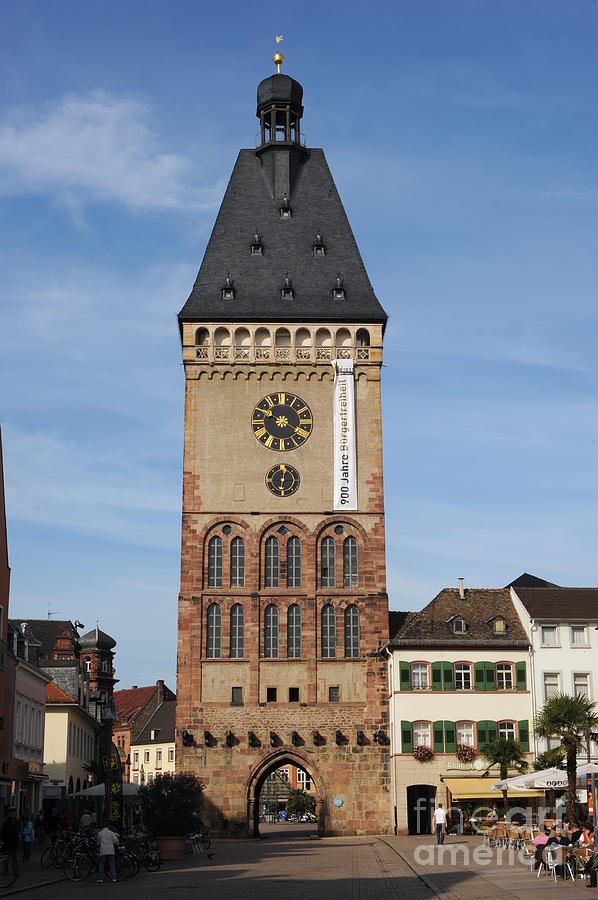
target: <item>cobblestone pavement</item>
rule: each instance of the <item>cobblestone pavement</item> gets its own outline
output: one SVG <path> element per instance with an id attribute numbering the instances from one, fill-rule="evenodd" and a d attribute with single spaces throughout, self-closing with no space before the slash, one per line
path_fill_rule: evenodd
<path id="1" fill-rule="evenodd" d="M 442 860 L 438 859 L 436 845 L 427 843 L 429 838 L 391 836 L 313 839 L 304 830 L 288 828 L 265 833 L 262 841 L 216 841 L 212 848 L 213 858 L 186 856 L 183 861 L 166 863 L 158 873 L 140 873 L 136 878 L 115 884 L 106 883 L 99 885 L 91 878 L 75 885 L 51 870 L 42 870 L 36 858 L 24 866 L 23 876 L 3 896 L 13 895 L 18 889 L 20 896 L 38 900 L 77 900 L 84 896 L 94 900 L 106 895 L 138 900 L 198 897 L 207 900 L 377 900 L 492 900 L 530 899 L 530 895 L 578 900 L 589 896 L 582 882 L 553 884 L 548 877 L 537 878 L 512 855 L 504 852 L 499 860 L 496 851 L 480 853 L 480 839 L 449 839 Z"/>

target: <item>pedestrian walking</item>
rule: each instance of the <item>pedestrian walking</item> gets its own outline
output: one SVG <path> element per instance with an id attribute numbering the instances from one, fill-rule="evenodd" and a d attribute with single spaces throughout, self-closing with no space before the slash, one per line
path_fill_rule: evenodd
<path id="1" fill-rule="evenodd" d="M 37 813 L 34 825 L 35 833 L 38 843 L 43 844 L 45 839 L 44 817 L 43 810 L 39 810 L 39 812 Z"/>
<path id="2" fill-rule="evenodd" d="M 29 861 L 31 857 L 31 847 L 34 840 L 34 829 L 32 819 L 30 815 L 26 815 L 23 830 L 23 861 Z"/>
<path id="3" fill-rule="evenodd" d="M 7 816 L 2 825 L 0 832 L 0 838 L 5 851 L 11 856 L 16 859 L 20 843 L 21 837 L 19 823 L 17 817 L 17 811 L 14 806 L 8 810 Z"/>
<path id="4" fill-rule="evenodd" d="M 446 813 L 440 802 L 434 813 L 433 820 L 435 826 L 435 830 L 437 842 L 438 845 L 443 844 L 444 840 L 447 820 Z"/>
<path id="5" fill-rule="evenodd" d="M 110 875 L 112 882 L 116 882 L 115 855 L 115 850 L 119 843 L 117 835 L 109 828 L 109 821 L 105 820 L 103 828 L 98 832 L 99 858 L 99 866 L 97 883 L 103 883 L 106 864 L 108 865 Z"/>

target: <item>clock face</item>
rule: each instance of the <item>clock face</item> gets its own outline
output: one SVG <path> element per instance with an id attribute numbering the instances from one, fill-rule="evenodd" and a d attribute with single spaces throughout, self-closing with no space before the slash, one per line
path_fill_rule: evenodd
<path id="1" fill-rule="evenodd" d="M 310 409 L 302 399 L 292 393 L 284 392 L 277 392 L 268 395 L 257 404 L 252 413 L 251 423 L 253 432 L 256 438 L 261 444 L 269 449 L 279 451 L 290 451 L 299 447 L 307 441 L 313 429 L 313 417 Z"/>
<path id="2" fill-rule="evenodd" d="M 266 475 L 265 481 L 266 485 L 271 492 L 277 496 L 284 497 L 290 496 L 296 492 L 300 483 L 300 479 L 298 471 L 294 467 L 287 464 L 279 464 L 270 468 Z"/>

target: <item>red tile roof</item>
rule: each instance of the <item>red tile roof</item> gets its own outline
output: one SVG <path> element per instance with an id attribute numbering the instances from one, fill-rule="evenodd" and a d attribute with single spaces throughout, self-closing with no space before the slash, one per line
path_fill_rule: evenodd
<path id="1" fill-rule="evenodd" d="M 60 703 L 76 703 L 77 701 L 64 692 L 59 686 L 52 682 L 47 684 L 46 693 L 46 702 L 53 703 L 51 702 Z"/>
<path id="2" fill-rule="evenodd" d="M 147 687 L 125 689 L 113 692 L 114 704 L 119 723 L 122 724 L 124 719 L 128 723 L 134 720 L 139 713 L 151 699 L 156 690 L 159 690 L 158 685 L 155 684 Z"/>

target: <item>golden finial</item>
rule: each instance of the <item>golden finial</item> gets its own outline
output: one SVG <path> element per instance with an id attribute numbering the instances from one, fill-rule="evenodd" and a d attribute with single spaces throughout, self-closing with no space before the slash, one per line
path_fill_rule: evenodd
<path id="1" fill-rule="evenodd" d="M 284 58 L 283 54 L 278 51 L 273 55 L 273 61 L 277 68 L 277 74 L 280 74 L 281 68 L 282 63 L 284 62 Z M 278 46 L 283 39 L 283 35 L 276 35 L 275 38 L 276 43 Z"/>

